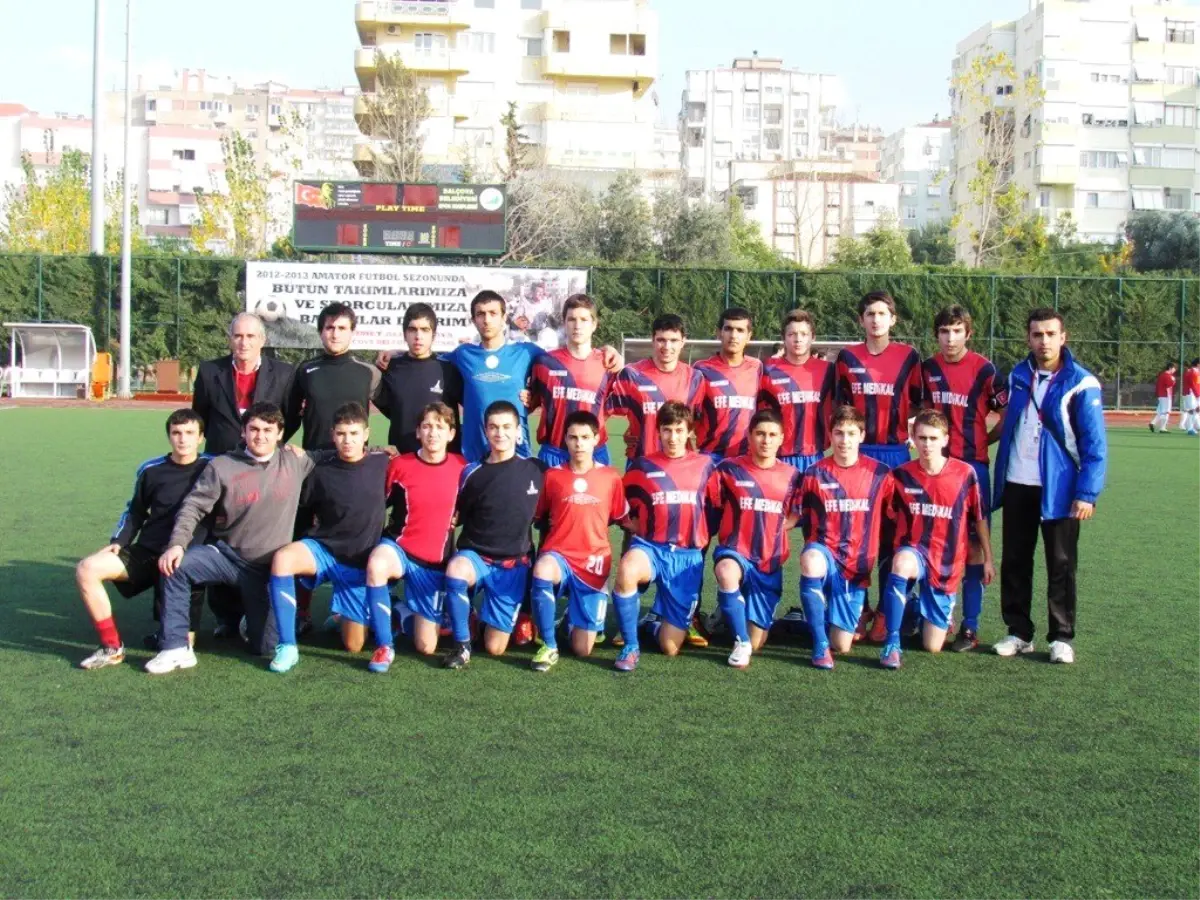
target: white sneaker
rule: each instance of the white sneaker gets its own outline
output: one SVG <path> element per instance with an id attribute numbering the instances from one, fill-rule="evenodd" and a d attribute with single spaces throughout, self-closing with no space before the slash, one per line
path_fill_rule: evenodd
<path id="1" fill-rule="evenodd" d="M 1050 663 L 1071 664 L 1075 662 L 1075 657 L 1072 645 L 1064 641 L 1052 641 L 1049 646 Z"/>
<path id="2" fill-rule="evenodd" d="M 1034 643 L 1031 641 L 1025 641 L 1014 635 L 1008 635 L 994 645 L 994 652 L 1003 657 L 1011 657 L 1020 654 L 1031 653 L 1034 649 Z"/>
<path id="3" fill-rule="evenodd" d="M 746 667 L 750 664 L 752 652 L 752 644 L 747 641 L 736 640 L 731 653 L 728 658 L 728 664 L 733 667 L 741 669 Z"/>
<path id="4" fill-rule="evenodd" d="M 197 665 L 197 659 L 193 650 L 187 647 L 165 650 L 160 652 L 145 664 L 145 671 L 151 674 L 165 674 L 175 670 L 192 668 Z"/>

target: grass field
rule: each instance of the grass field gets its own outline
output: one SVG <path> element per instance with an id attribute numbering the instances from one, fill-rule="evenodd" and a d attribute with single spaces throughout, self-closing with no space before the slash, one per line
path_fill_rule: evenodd
<path id="1" fill-rule="evenodd" d="M 1039 630 L 1039 652 L 1028 658 L 908 653 L 899 674 L 877 669 L 877 648 L 859 647 L 830 674 L 811 670 L 801 644 L 769 646 L 746 672 L 729 669 L 719 647 L 669 660 L 650 652 L 630 677 L 611 672 L 611 647 L 589 662 L 567 657 L 546 677 L 531 674 L 524 651 L 453 674 L 403 652 L 388 676 L 374 676 L 325 637 L 306 647 L 300 668 L 286 677 L 203 636 L 198 668 L 159 679 L 142 674 L 140 648 L 119 669 L 88 673 L 75 667 L 96 640 L 73 588 L 73 562 L 104 543 L 127 495 L 136 463 L 161 451 L 163 411 L 19 409 L 0 411 L 0 896 L 235 896 L 710 897 L 795 896 L 1194 897 L 1200 895 L 1200 790 L 1199 443 L 1181 435 L 1113 430 L 1109 487 L 1081 542 L 1079 664 L 1049 666 Z M 148 597 L 114 603 L 127 644 L 151 629 Z M 1003 635 L 996 586 L 987 593 L 983 637 L 989 642 Z M 796 592 L 794 565 L 784 584 Z"/>

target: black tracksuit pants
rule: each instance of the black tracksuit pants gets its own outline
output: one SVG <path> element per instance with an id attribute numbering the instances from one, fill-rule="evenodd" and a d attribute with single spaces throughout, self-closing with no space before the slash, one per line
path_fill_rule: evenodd
<path id="1" fill-rule="evenodd" d="M 1008 482 L 1005 488 L 1003 502 L 1003 529 L 1001 571 L 1001 610 L 1009 633 L 1027 641 L 1033 641 L 1035 628 L 1031 618 L 1034 560 L 1040 530 L 1043 541 L 1048 578 L 1048 641 L 1071 641 L 1074 637 L 1077 599 L 1076 578 L 1080 521 L 1072 518 L 1041 520 L 1042 488 Z"/>

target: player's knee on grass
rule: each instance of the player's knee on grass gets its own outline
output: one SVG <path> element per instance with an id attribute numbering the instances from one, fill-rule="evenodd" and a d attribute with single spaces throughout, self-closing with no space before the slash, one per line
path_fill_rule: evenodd
<path id="1" fill-rule="evenodd" d="M 374 587 L 387 585 L 392 581 L 403 578 L 403 568 L 397 555 L 385 547 L 377 547 L 369 556 L 366 569 L 367 575 L 367 585 Z"/>
<path id="2" fill-rule="evenodd" d="M 815 578 L 824 578 L 828 574 L 826 558 L 822 553 L 816 550 L 809 550 L 802 553 L 800 559 L 801 572 L 804 577 Z"/>
<path id="3" fill-rule="evenodd" d="M 722 559 L 715 564 L 714 571 L 719 591 L 734 591 L 739 589 L 743 576 L 741 566 L 735 561 L 731 559 Z"/>
<path id="4" fill-rule="evenodd" d="M 272 559 L 271 574 L 277 576 L 312 575 L 316 573 L 317 565 L 310 550 L 302 542 L 293 542 L 278 550 Z"/>
<path id="5" fill-rule="evenodd" d="M 927 621 L 923 623 L 922 636 L 923 647 L 927 652 L 934 653 L 940 653 L 943 648 L 947 634 L 947 630 L 938 628 Z"/>
<path id="6" fill-rule="evenodd" d="M 687 632 L 663 621 L 659 630 L 658 639 L 660 649 L 665 655 L 673 657 L 679 654 L 683 646 Z"/>
<path id="7" fill-rule="evenodd" d="M 499 656 L 503 654 L 507 648 L 507 646 L 511 635 L 488 626 L 484 630 L 483 643 L 485 652 L 489 655 L 494 656 Z"/>
<path id="8" fill-rule="evenodd" d="M 573 653 L 579 657 L 589 657 L 593 649 L 596 636 L 595 632 L 588 631 L 581 629 L 572 629 L 571 634 L 571 648 Z"/>
<path id="9" fill-rule="evenodd" d="M 829 632 L 829 636 L 830 644 L 834 652 L 841 653 L 848 653 L 851 649 L 853 642 L 853 633 L 845 631 L 831 625 Z"/>
<path id="10" fill-rule="evenodd" d="M 623 555 L 619 564 L 615 585 L 616 592 L 625 595 L 636 592 L 640 586 L 649 582 L 651 574 L 650 562 L 645 553 L 640 550 L 634 549 Z"/>
<path id="11" fill-rule="evenodd" d="M 910 551 L 902 550 L 896 553 L 892 560 L 891 567 L 891 573 L 909 580 L 917 578 L 920 573 L 920 565 L 917 556 Z"/>
<path id="12" fill-rule="evenodd" d="M 418 616 L 413 616 L 413 627 L 412 640 L 415 651 L 421 655 L 428 656 L 434 654 L 437 648 L 438 634 L 438 623 L 431 622 Z"/>
<path id="13" fill-rule="evenodd" d="M 341 624 L 342 641 L 346 650 L 352 653 L 358 653 L 363 649 L 366 638 L 366 626 L 343 617 Z"/>
<path id="14" fill-rule="evenodd" d="M 761 628 L 753 624 L 749 624 L 749 631 L 753 650 L 758 651 L 766 644 L 769 633 L 769 631 Z"/>

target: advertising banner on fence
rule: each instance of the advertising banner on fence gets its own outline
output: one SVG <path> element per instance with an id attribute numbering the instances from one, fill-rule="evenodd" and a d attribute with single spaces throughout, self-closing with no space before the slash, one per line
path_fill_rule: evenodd
<path id="1" fill-rule="evenodd" d="M 570 294 L 586 291 L 587 272 L 579 269 L 536 269 L 470 266 L 404 265 L 362 265 L 311 263 L 248 262 L 246 282 L 246 310 L 261 316 L 267 326 L 267 346 L 281 348 L 320 348 L 316 323 L 320 311 L 330 303 L 344 302 L 354 309 L 358 318 L 353 350 L 403 349 L 403 315 L 412 303 L 430 304 L 438 318 L 435 352 L 450 351 L 462 341 L 476 338 L 469 311 L 470 301 L 482 289 L 494 290 L 506 299 L 510 339 L 529 339 L 551 349 L 561 342 L 561 305 Z"/>

